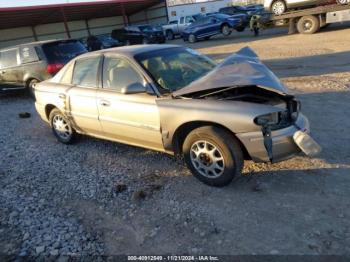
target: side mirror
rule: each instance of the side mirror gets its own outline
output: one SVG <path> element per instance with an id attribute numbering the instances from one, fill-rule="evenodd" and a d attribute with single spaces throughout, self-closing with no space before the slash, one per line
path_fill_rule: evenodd
<path id="1" fill-rule="evenodd" d="M 211 23 L 214 23 L 212 24 L 217 23 L 217 21 L 214 17 L 212 20 L 211 18 Z"/>
<path id="2" fill-rule="evenodd" d="M 145 93 L 146 91 L 146 87 L 140 83 L 136 82 L 135 82 L 121 89 L 121 93 L 124 94 L 130 94 Z"/>

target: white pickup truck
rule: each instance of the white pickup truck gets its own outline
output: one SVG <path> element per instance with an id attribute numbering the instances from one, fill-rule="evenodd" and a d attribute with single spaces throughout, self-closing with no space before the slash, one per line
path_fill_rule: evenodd
<path id="1" fill-rule="evenodd" d="M 180 19 L 171 21 L 167 24 L 162 26 L 163 30 L 164 33 L 167 39 L 167 40 L 171 40 L 175 38 L 175 36 L 180 35 L 180 37 L 185 28 L 202 16 L 201 14 L 196 14 L 198 15 L 192 15 L 180 17 Z"/>

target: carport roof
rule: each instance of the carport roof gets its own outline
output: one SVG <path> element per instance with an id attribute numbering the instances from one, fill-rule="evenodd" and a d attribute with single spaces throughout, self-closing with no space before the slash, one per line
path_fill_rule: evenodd
<path id="1" fill-rule="evenodd" d="M 34 6 L 18 7 L 0 8 L 0 29 L 12 28 L 26 26 L 32 26 L 47 23 L 63 22 L 62 9 L 67 20 L 67 21 L 82 20 L 86 20 L 94 18 L 98 18 L 116 16 L 123 16 L 123 7 L 126 15 L 130 15 L 143 10 L 163 1 L 159 0 L 105 0 L 107 1 L 84 2 L 63 4 Z"/>

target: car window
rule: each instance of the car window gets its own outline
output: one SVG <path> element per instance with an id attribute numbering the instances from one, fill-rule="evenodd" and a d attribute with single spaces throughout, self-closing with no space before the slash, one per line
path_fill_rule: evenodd
<path id="1" fill-rule="evenodd" d="M 88 58 L 78 59 L 75 63 L 74 71 L 73 72 L 72 83 L 75 85 L 85 87 L 97 87 L 97 77 L 100 59 L 100 57 L 94 57 L 92 58 Z"/>
<path id="2" fill-rule="evenodd" d="M 133 68 L 127 60 L 120 58 L 107 57 L 104 59 L 103 72 L 103 88 L 113 89 L 120 93 L 121 89 L 135 83 L 139 83 L 143 84 L 144 80 L 142 76 Z"/>
<path id="3" fill-rule="evenodd" d="M 195 20 L 191 17 L 186 17 L 186 21 L 185 19 L 186 23 L 193 23 L 194 21 Z"/>
<path id="4" fill-rule="evenodd" d="M 163 90 L 172 91 L 180 89 L 186 86 L 190 83 L 203 76 L 213 69 L 216 65 L 212 60 L 205 56 L 200 54 L 193 50 L 185 48 L 174 48 L 170 49 L 158 50 L 155 52 L 151 52 L 139 55 L 136 58 L 139 62 L 150 74 L 154 80 Z"/>
<path id="5" fill-rule="evenodd" d="M 35 62 L 40 60 L 39 59 L 39 58 L 34 47 L 30 46 L 32 47 L 21 47 L 20 50 L 20 56 L 22 64 Z"/>
<path id="6" fill-rule="evenodd" d="M 61 41 L 57 42 L 49 43 L 43 45 L 42 48 L 47 58 L 49 63 L 60 64 L 65 64 L 71 60 L 79 55 L 87 52 L 87 51 L 83 44 L 79 41 Z"/>
<path id="7" fill-rule="evenodd" d="M 18 65 L 17 56 L 17 49 L 10 49 L 12 50 L 1 51 L 0 54 L 0 67 L 2 68 L 6 68 L 13 67 Z"/>

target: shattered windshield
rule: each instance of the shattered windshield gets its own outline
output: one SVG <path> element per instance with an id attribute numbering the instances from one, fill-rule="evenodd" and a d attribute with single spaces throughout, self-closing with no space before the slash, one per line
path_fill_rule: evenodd
<path id="1" fill-rule="evenodd" d="M 144 53 L 135 57 L 136 59 L 141 65 L 152 77 L 157 84 L 161 87 L 161 91 L 172 92 L 182 88 L 205 75 L 216 67 L 216 63 L 208 57 L 204 56 L 189 48 L 175 47 L 166 49 Z"/>

